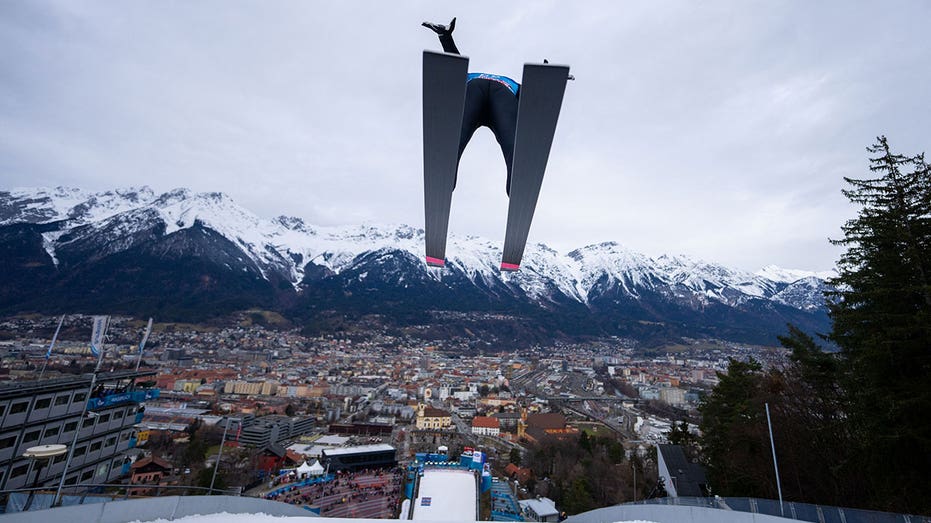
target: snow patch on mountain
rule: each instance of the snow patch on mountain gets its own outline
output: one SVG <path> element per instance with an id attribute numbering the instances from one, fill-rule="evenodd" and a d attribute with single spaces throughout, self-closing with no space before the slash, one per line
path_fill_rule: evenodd
<path id="1" fill-rule="evenodd" d="M 793 282 L 772 297 L 772 300 L 785 305 L 803 310 L 815 310 L 826 306 L 826 301 L 824 293 L 829 289 L 822 279 L 814 276 L 809 276 Z"/>
<path id="2" fill-rule="evenodd" d="M 836 277 L 837 273 L 833 270 L 816 272 L 796 269 L 786 269 L 773 265 L 769 265 L 757 271 L 756 275 L 775 282 L 792 283 L 805 278 L 814 277 L 823 280 Z"/>
<path id="3" fill-rule="evenodd" d="M 60 187 L 50 188 L 19 188 L 11 190 L 3 202 L 3 207 L 16 208 L 18 213 L 0 217 L 0 226 L 12 223 L 45 223 L 64 220 L 69 220 L 73 226 L 96 222 L 149 203 L 156 197 L 148 186 L 126 188 L 100 192 L 88 192 L 80 189 Z"/>
<path id="4" fill-rule="evenodd" d="M 475 285 L 496 292 L 519 294 L 541 303 L 570 299 L 587 305 L 599 297 L 618 293 L 637 299 L 645 292 L 657 293 L 698 306 L 717 301 L 734 307 L 753 299 L 769 299 L 807 311 L 822 305 L 823 274 L 768 266 L 753 274 L 682 255 L 664 255 L 654 259 L 612 242 L 589 245 L 564 254 L 538 243 L 527 245 L 520 272 L 500 273 L 501 242 L 473 236 L 449 236 L 447 247 L 447 269 L 428 269 L 423 262 L 424 230 L 406 225 L 382 226 L 369 224 L 341 227 L 312 226 L 295 217 L 260 218 L 219 192 L 198 193 L 182 187 L 157 196 L 147 186 L 94 193 L 60 187 L 53 189 L 20 189 L 0 194 L 0 225 L 15 223 L 44 223 L 65 221 L 61 229 L 43 234 L 43 246 L 57 264 L 55 249 L 66 238 L 70 242 L 96 235 L 105 237 L 99 256 L 129 248 L 143 233 L 163 226 L 166 236 L 199 224 L 220 234 L 239 247 L 267 280 L 274 276 L 288 281 L 298 289 L 312 264 L 325 269 L 326 274 L 338 274 L 372 258 L 367 253 L 377 253 L 380 260 L 405 252 L 422 263 L 425 277 L 438 281 L 453 281 L 460 273 Z M 359 279 L 372 278 L 365 268 L 360 268 Z"/>

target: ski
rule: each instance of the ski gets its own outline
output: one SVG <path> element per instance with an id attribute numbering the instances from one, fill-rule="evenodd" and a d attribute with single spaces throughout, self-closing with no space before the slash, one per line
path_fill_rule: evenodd
<path id="1" fill-rule="evenodd" d="M 460 55 L 425 50 L 423 54 L 423 126 L 424 160 L 425 230 L 426 261 L 429 266 L 443 267 L 445 263 L 445 252 L 452 195 L 458 164 L 458 150 L 467 82 L 468 58 Z"/>
<path id="2" fill-rule="evenodd" d="M 501 267 L 501 271 L 515 271 L 519 269 L 542 183 L 569 74 L 569 66 L 545 64 L 525 64 L 520 90 L 507 222 Z"/>

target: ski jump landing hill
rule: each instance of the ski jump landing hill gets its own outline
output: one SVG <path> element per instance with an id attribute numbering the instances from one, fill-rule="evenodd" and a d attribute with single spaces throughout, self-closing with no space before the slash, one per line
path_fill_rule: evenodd
<path id="1" fill-rule="evenodd" d="M 479 515 L 478 509 L 479 503 L 480 479 L 484 480 L 481 487 L 482 492 L 491 486 L 491 478 L 483 453 L 469 449 L 456 460 L 450 461 L 445 452 L 437 453 L 418 453 L 414 463 L 408 467 L 408 486 L 402 506 L 400 518 L 422 521 L 460 521 L 467 516 L 477 520 Z"/>
<path id="2" fill-rule="evenodd" d="M 425 469 L 419 483 L 419 493 L 413 504 L 412 520 L 421 521 L 460 521 L 466 515 L 471 515 L 477 519 L 477 499 L 476 480 L 474 472 L 470 470 L 449 468 L 445 469 Z"/>

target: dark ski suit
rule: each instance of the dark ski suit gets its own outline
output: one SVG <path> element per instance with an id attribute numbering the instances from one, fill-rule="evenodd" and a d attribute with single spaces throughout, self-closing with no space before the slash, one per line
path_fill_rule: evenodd
<path id="1" fill-rule="evenodd" d="M 474 133 L 480 126 L 485 126 L 492 130 L 502 151 L 507 166 L 507 181 L 506 190 L 509 195 L 518 109 L 519 84 L 508 77 L 483 73 L 470 73 L 468 77 L 462 124 L 460 135 L 459 159 Z M 460 54 L 450 33 L 446 33 L 439 36 L 444 52 L 456 54 Z"/>

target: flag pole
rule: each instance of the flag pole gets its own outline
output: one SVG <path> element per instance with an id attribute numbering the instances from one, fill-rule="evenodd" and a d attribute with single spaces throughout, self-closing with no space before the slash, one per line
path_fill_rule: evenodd
<path id="1" fill-rule="evenodd" d="M 784 516 L 784 510 L 780 479 L 774 443 L 772 427 L 768 403 L 764 403 L 765 407 L 770 438 L 775 471 L 777 487 L 779 498 L 781 516 Z"/>
<path id="2" fill-rule="evenodd" d="M 101 342 L 101 346 L 98 350 L 98 361 L 92 376 L 86 399 L 85 399 L 80 417 L 80 422 L 75 429 L 75 433 L 68 451 L 68 455 L 65 463 L 57 490 L 51 506 L 54 507 L 60 503 L 63 488 L 70 464 L 72 460 L 80 433 L 83 427 L 83 422 L 87 415 L 88 411 L 88 406 L 92 396 L 105 351 L 105 338 L 109 325 L 109 316 L 106 316 L 106 323 L 103 328 L 103 333 L 100 337 Z M 92 351 L 94 348 L 94 336 L 92 332 Z"/>
<path id="3" fill-rule="evenodd" d="M 45 361 L 39 375 L 39 380 L 42 380 L 50 358 L 56 341 L 66 315 L 63 314 L 60 320 L 56 330 L 51 341 L 48 349 L 46 355 Z"/>
<path id="4" fill-rule="evenodd" d="M 214 487 L 223 452 L 223 448 L 225 445 L 227 433 L 230 425 L 233 420 L 232 418 L 227 418 L 219 450 L 215 464 L 210 484 L 210 488 L 207 495 L 213 495 Z M 236 419 L 237 423 L 241 424 L 241 419 Z"/>
<path id="5" fill-rule="evenodd" d="M 141 362 L 144 347 L 151 332 L 152 327 L 153 323 L 153 320 L 150 316 L 147 327 L 141 342 L 140 341 L 137 359 L 135 367 L 135 371 L 138 373 Z"/>

